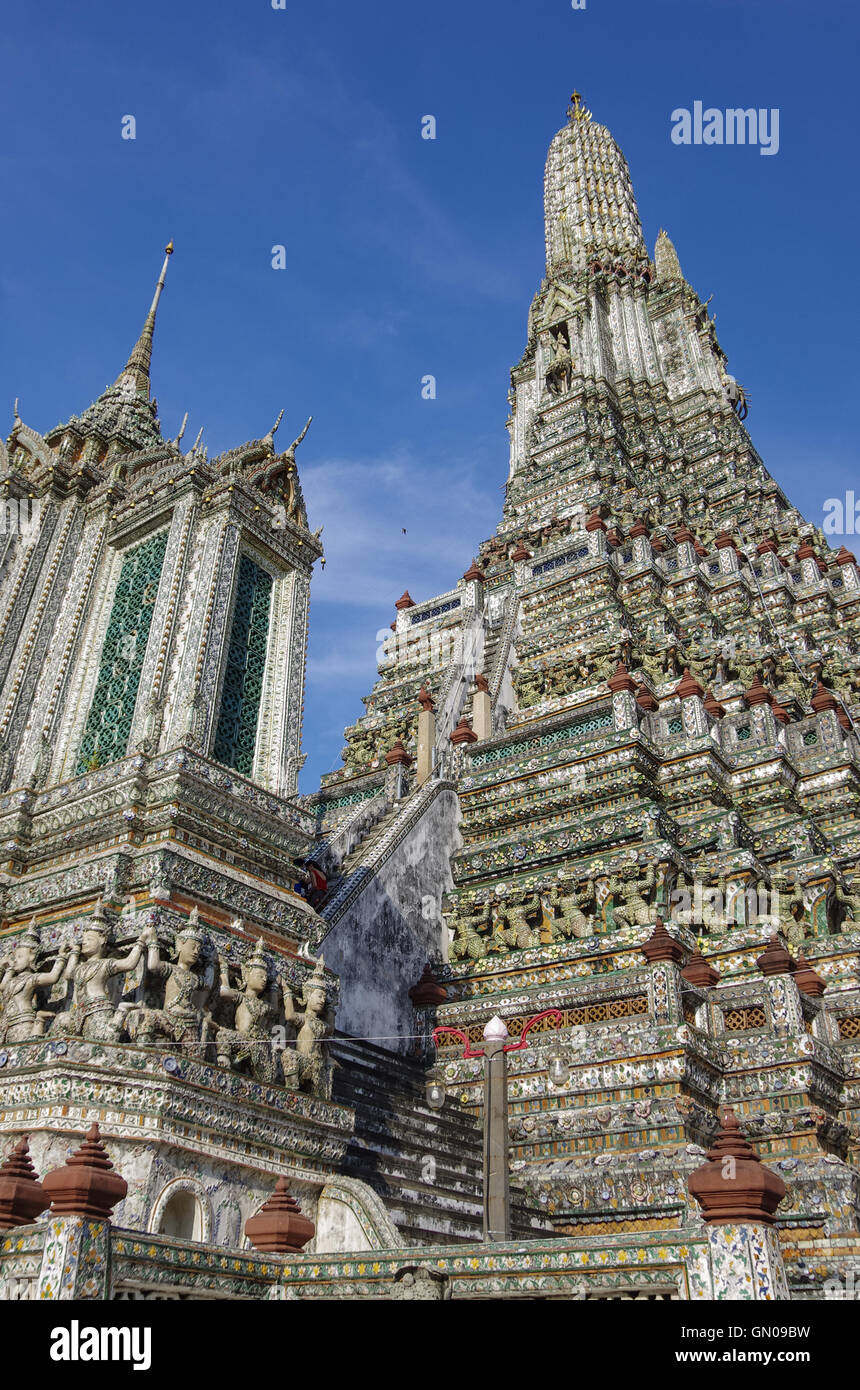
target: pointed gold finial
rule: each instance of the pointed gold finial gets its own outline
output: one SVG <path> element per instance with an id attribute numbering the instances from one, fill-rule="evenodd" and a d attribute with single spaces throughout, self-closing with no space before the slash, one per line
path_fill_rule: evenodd
<path id="1" fill-rule="evenodd" d="M 165 247 L 165 257 L 156 286 L 154 296 L 142 330 L 125 367 L 118 380 L 122 381 L 131 375 L 136 390 L 149 395 L 151 355 L 156 314 L 161 295 L 165 284 L 168 261 L 174 250 L 174 245 L 171 239 Z"/>
<path id="2" fill-rule="evenodd" d="M 571 96 L 571 103 L 568 108 L 568 116 L 570 120 L 586 121 L 591 119 L 591 113 L 582 103 L 582 96 L 578 91 L 574 91 Z"/>

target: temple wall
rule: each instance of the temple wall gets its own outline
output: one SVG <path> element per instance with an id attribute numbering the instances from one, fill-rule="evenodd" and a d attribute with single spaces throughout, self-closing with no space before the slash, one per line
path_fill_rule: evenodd
<path id="1" fill-rule="evenodd" d="M 377 872 L 370 884 L 324 939 L 320 947 L 327 965 L 341 977 L 342 989 L 336 1023 L 338 1031 L 375 1040 L 390 1050 L 409 1051 L 409 1039 L 414 1030 L 414 1013 L 407 990 L 419 980 L 425 963 L 433 957 L 447 958 L 448 933 L 441 915 L 442 896 L 452 885 L 449 858 L 459 844 L 459 801 L 453 790 L 438 795 Z"/>

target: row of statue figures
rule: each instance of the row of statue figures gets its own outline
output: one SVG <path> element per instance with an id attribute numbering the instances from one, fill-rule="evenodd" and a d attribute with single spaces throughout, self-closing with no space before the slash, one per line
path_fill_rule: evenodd
<path id="1" fill-rule="evenodd" d="M 722 877 L 712 886 L 690 883 L 679 873 L 666 900 L 658 899 L 656 869 L 648 865 L 643 876 L 637 866 L 600 879 L 590 875 L 582 882 L 565 875 L 521 889 L 491 890 L 485 895 L 465 895 L 445 909 L 446 922 L 454 934 L 449 951 L 453 958 L 475 960 L 514 949 L 527 949 L 567 939 L 587 937 L 614 927 L 652 926 L 659 917 L 693 928 L 697 933 L 718 934 L 744 923 L 781 930 L 792 947 L 800 948 L 808 937 L 823 932 L 810 921 L 802 882 L 792 882 L 785 891 L 758 883 L 733 883 Z M 834 880 L 825 898 L 826 932 L 839 931 L 846 919 L 860 924 L 860 892 L 846 892 Z"/>
<path id="2" fill-rule="evenodd" d="M 769 690 L 792 694 L 804 703 L 819 680 L 852 700 L 860 690 L 860 664 L 856 655 L 842 653 L 834 647 L 825 658 L 816 650 L 807 655 L 800 643 L 795 655 L 799 666 L 788 657 L 763 644 L 744 651 L 729 641 L 708 652 L 704 645 L 691 640 L 655 647 L 654 639 L 640 646 L 628 634 L 613 644 L 597 643 L 588 649 L 558 658 L 523 659 L 527 654 L 521 651 L 521 663 L 512 677 L 520 708 L 526 708 L 544 700 L 603 684 L 613 675 L 620 660 L 631 671 L 641 671 L 654 688 L 682 678 L 685 668 L 706 687 L 717 689 L 735 682 L 748 689 L 757 677 Z"/>
<path id="3" fill-rule="evenodd" d="M 304 983 L 299 1001 L 274 979 L 270 961 L 259 938 L 251 955 L 237 968 L 225 956 L 209 952 L 196 907 L 190 914 L 187 926 L 176 934 L 173 958 L 164 960 L 154 925 L 146 926 L 125 955 L 112 954 L 110 926 L 100 901 L 77 942 L 61 945 L 52 964 L 39 964 L 40 940 L 33 920 L 0 966 L 0 1041 L 7 1045 L 50 1034 L 107 1043 L 130 1042 L 138 1046 L 165 1048 L 245 1072 L 264 1083 L 279 1083 L 329 1100 L 333 1065 L 327 1044 L 334 1031 L 334 1006 L 322 956 Z M 131 975 L 118 989 L 110 982 Z"/>

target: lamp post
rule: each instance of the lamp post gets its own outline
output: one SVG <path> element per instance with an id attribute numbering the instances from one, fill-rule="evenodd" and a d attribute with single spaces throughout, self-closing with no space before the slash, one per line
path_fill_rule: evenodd
<path id="1" fill-rule="evenodd" d="M 497 1016 L 487 1023 L 483 1031 L 484 1048 L 473 1049 L 466 1033 L 457 1028 L 441 1026 L 433 1030 L 434 1044 L 442 1034 L 452 1034 L 464 1043 L 464 1059 L 484 1057 L 483 1186 L 483 1238 L 485 1242 L 511 1240 L 507 1075 L 507 1052 L 524 1049 L 528 1033 L 541 1020 L 552 1017 L 558 1025 L 562 1020 L 562 1013 L 554 1008 L 537 1014 L 527 1021 L 517 1042 L 507 1041 L 509 1034 L 504 1021 Z M 445 1099 L 445 1088 L 434 1079 L 427 1086 L 427 1101 L 434 1108 L 441 1108 Z"/>

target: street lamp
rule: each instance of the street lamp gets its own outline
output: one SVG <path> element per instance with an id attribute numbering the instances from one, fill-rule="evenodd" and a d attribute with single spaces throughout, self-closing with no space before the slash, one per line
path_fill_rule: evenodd
<path id="1" fill-rule="evenodd" d="M 568 1079 L 570 1075 L 570 1065 L 559 1055 L 553 1055 L 550 1059 L 548 1069 L 548 1075 L 552 1084 L 557 1087 L 561 1087 Z"/>
<path id="2" fill-rule="evenodd" d="M 426 1094 L 427 1103 L 430 1107 L 437 1110 L 441 1110 L 444 1106 L 447 1094 L 445 1088 L 437 1080 L 432 1080 L 427 1083 Z"/>
<path id="3" fill-rule="evenodd" d="M 510 1036 L 503 1020 L 497 1016 L 488 1021 L 483 1031 L 484 1048 L 473 1049 L 466 1033 L 457 1028 L 441 1026 L 433 1029 L 434 1044 L 442 1034 L 452 1034 L 464 1043 L 463 1059 L 484 1057 L 483 1179 L 483 1238 L 485 1242 L 511 1240 L 507 1076 L 506 1053 L 525 1048 L 529 1031 L 542 1019 L 552 1018 L 558 1026 L 562 1021 L 562 1013 L 554 1008 L 537 1014 L 527 1021 L 517 1042 L 506 1041 Z M 435 1079 L 427 1086 L 427 1101 L 434 1108 L 440 1108 L 444 1101 L 444 1088 Z M 557 1056 L 551 1064 L 558 1063 L 557 1073 L 562 1077 L 563 1061 Z"/>

